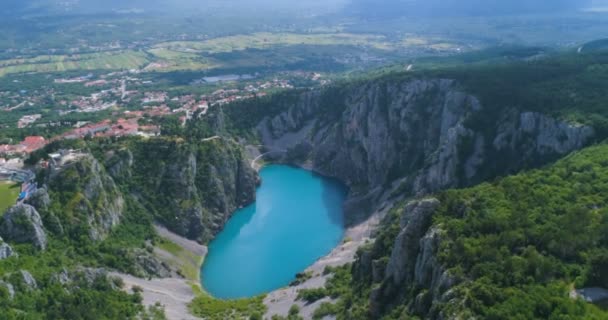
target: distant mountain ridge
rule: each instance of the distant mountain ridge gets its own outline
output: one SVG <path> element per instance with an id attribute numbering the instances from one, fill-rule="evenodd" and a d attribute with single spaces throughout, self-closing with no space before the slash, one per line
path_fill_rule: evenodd
<path id="1" fill-rule="evenodd" d="M 549 12 L 554 12 L 584 8 L 593 3 L 589 0 L 556 0 L 552 1 L 544 0 L 514 0 L 510 1 L 496 0 L 385 0 L 353 0 L 348 8 L 350 12 L 358 15 L 375 18 L 389 18 L 403 16 L 421 16 L 452 15 L 469 16 L 496 15 Z"/>
<path id="2" fill-rule="evenodd" d="M 339 7 L 348 0 L 334 0 L 329 2 L 318 0 L 308 1 L 301 3 L 267 0 L 232 0 L 228 1 L 212 0 L 201 1 L 197 0 L 109 0 L 103 1 L 91 0 L 6 0 L 0 6 L 0 15 L 29 14 L 78 14 L 138 12 L 167 13 L 167 12 L 191 14 L 196 11 L 214 13 L 248 9 L 275 10 L 287 10 L 310 9 L 321 11 L 332 10 Z"/>

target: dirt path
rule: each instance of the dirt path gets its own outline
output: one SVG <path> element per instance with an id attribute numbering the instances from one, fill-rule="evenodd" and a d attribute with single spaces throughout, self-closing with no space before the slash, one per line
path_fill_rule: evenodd
<path id="1" fill-rule="evenodd" d="M 164 305 L 167 319 L 172 320 L 193 320 L 200 319 L 189 314 L 187 306 L 190 301 L 195 297 L 191 286 L 186 279 L 170 278 L 147 280 L 120 273 L 111 273 L 111 275 L 121 277 L 125 285 L 124 289 L 130 291 L 135 286 L 142 288 L 143 306 L 150 306 L 159 303 Z"/>
<path id="2" fill-rule="evenodd" d="M 149 280 L 135 277 L 130 275 L 118 273 L 111 274 L 122 278 L 125 285 L 124 289 L 130 292 L 135 285 L 142 289 L 143 305 L 150 306 L 159 303 L 164 305 L 166 315 L 168 320 L 189 320 L 200 319 L 189 314 L 187 305 L 195 298 L 195 294 L 192 285 L 198 285 L 191 280 L 175 277 Z M 160 226 L 155 226 L 155 230 L 159 236 L 171 241 L 190 253 L 193 256 L 203 258 L 207 253 L 207 247 L 201 245 L 194 241 L 189 240 L 169 231 L 165 228 Z M 180 258 L 172 255 L 172 253 L 155 248 L 155 252 L 160 253 L 163 259 L 175 260 L 178 263 Z"/>

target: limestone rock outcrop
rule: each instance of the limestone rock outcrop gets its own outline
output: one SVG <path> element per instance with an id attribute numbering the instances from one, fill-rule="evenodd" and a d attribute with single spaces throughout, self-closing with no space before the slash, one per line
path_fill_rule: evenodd
<path id="1" fill-rule="evenodd" d="M 7 241 L 18 243 L 30 243 L 40 250 L 46 249 L 47 243 L 47 237 L 43 227 L 43 223 L 39 214 L 34 207 L 24 204 L 17 204 L 9 209 L 4 215 L 0 224 L 0 235 Z"/>
<path id="2" fill-rule="evenodd" d="M 170 267 L 165 263 L 158 259 L 157 257 L 143 249 L 137 249 L 127 254 L 132 256 L 132 260 L 135 262 L 134 266 L 135 272 L 133 273 L 139 276 L 148 278 L 151 277 L 167 278 L 172 276 L 172 272 Z"/>
<path id="3" fill-rule="evenodd" d="M 296 101 L 284 107 L 284 111 L 262 120 L 256 128 L 265 147 L 270 150 L 287 150 L 286 162 L 303 163 L 326 175 L 338 178 L 348 184 L 353 189 L 347 209 L 350 222 L 357 222 L 373 211 L 386 195 L 396 189 L 409 196 L 420 196 L 448 188 L 472 185 L 499 175 L 512 173 L 527 167 L 541 165 L 588 144 L 594 136 L 593 128 L 560 121 L 536 112 L 515 111 L 524 108 L 487 111 L 477 97 L 467 92 L 452 79 L 407 79 L 398 81 L 372 81 L 337 92 L 310 91 L 302 94 Z M 491 115 L 487 112 L 500 112 Z"/>
<path id="4" fill-rule="evenodd" d="M 9 300 L 10 299 L 13 299 L 15 295 L 15 290 L 12 284 L 5 282 L 0 280 L 0 287 L 4 288 L 7 291 Z"/>
<path id="5" fill-rule="evenodd" d="M 0 260 L 6 259 L 12 256 L 16 256 L 17 255 L 16 253 L 11 246 L 4 242 L 2 238 L 0 236 Z"/>
<path id="6" fill-rule="evenodd" d="M 51 204 L 51 200 L 47 190 L 46 187 L 42 187 L 37 189 L 34 193 L 32 193 L 26 201 L 26 203 L 36 208 L 38 212 L 48 210 L 48 209 Z"/>
<path id="7" fill-rule="evenodd" d="M 20 279 L 20 284 L 27 290 L 34 290 L 38 289 L 38 285 L 36 279 L 32 276 L 30 272 L 25 270 L 21 270 L 19 271 Z"/>
<path id="8" fill-rule="evenodd" d="M 114 227 L 118 225 L 125 208 L 124 198 L 112 178 L 107 173 L 104 167 L 91 155 L 83 155 L 74 161 L 61 167 L 52 167 L 47 180 L 49 187 L 59 194 L 64 194 L 51 201 L 60 201 L 63 209 L 70 212 L 63 216 L 72 217 L 71 221 L 61 221 L 56 228 L 59 234 L 67 225 L 71 227 L 84 223 L 90 238 L 95 241 L 100 241 L 106 238 Z"/>
<path id="9" fill-rule="evenodd" d="M 438 305 L 451 299 L 451 289 L 463 281 L 448 272 L 437 258 L 444 232 L 440 226 L 432 225 L 432 217 L 440 205 L 439 200 L 432 198 L 410 201 L 402 211 L 399 223 L 399 232 L 394 241 L 390 255 L 386 264 L 382 265 L 383 260 L 370 260 L 369 257 L 375 254 L 373 250 L 361 253 L 355 266 L 355 270 L 360 270 L 358 277 L 361 277 L 362 271 L 371 267 L 373 272 L 371 280 L 374 285 L 370 295 L 370 310 L 373 316 L 377 316 L 383 313 L 382 308 L 392 301 L 398 301 L 404 298 L 407 292 L 415 290 L 419 293 L 408 303 L 409 311 L 424 318 L 438 319 L 442 317 L 437 310 Z"/>
<path id="10" fill-rule="evenodd" d="M 435 199 L 427 199 L 408 203 L 403 212 L 400 223 L 401 230 L 395 241 L 394 247 L 385 271 L 385 279 L 393 282 L 394 285 L 413 283 L 419 268 L 416 268 L 416 262 L 420 249 L 421 240 L 427 231 L 431 222 L 432 215 L 439 205 L 439 201 Z"/>
<path id="11" fill-rule="evenodd" d="M 248 162 L 239 144 L 229 139 L 217 137 L 196 144 L 187 142 L 161 138 L 147 141 L 140 141 L 136 144 L 130 145 L 132 149 L 123 149 L 108 153 L 105 164 L 111 176 L 121 185 L 130 185 L 129 191 L 147 210 L 151 210 L 160 223 L 179 235 L 202 242 L 212 239 L 223 227 L 232 214 L 240 207 L 247 205 L 255 199 L 255 190 L 259 182 L 259 178 Z"/>

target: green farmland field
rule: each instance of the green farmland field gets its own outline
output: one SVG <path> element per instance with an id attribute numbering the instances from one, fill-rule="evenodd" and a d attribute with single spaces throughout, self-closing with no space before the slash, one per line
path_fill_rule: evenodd
<path id="1" fill-rule="evenodd" d="M 204 41 L 179 41 L 160 43 L 155 48 L 165 48 L 182 51 L 187 50 L 191 52 L 202 52 L 211 54 L 236 51 L 240 51 L 248 49 L 267 49 L 277 46 L 310 45 L 355 45 L 372 47 L 378 49 L 391 50 L 391 46 L 384 36 L 359 34 L 336 33 L 328 34 L 306 34 L 284 33 L 253 33 L 255 34 L 228 36 Z"/>
<path id="2" fill-rule="evenodd" d="M 117 52 L 108 52 L 77 55 L 39 56 L 39 57 L 24 59 L 13 59 L 0 61 L 0 76 L 11 74 L 25 73 L 34 72 L 38 73 L 71 71 L 80 70 L 115 70 L 139 68 L 143 66 L 149 62 L 145 53 L 134 51 L 119 51 Z"/>

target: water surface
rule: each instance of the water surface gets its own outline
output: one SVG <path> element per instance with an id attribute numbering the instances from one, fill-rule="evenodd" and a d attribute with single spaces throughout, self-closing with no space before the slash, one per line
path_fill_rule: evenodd
<path id="1" fill-rule="evenodd" d="M 218 298 L 227 299 L 256 296 L 288 285 L 295 277 L 296 273 L 301 272 L 321 257 L 329 253 L 341 240 L 344 232 L 342 206 L 346 196 L 346 189 L 339 183 L 304 170 L 282 165 L 265 166 L 261 171 L 262 185 L 257 191 L 257 199 L 255 203 L 236 212 L 224 229 L 209 246 L 209 251 L 201 272 L 203 287 L 212 295 Z"/>

